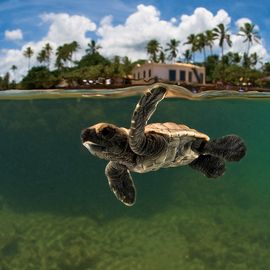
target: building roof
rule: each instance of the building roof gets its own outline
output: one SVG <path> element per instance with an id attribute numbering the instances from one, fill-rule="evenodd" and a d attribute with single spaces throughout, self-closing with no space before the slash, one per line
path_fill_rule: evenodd
<path id="1" fill-rule="evenodd" d="M 202 66 L 198 66 L 193 64 L 187 63 L 178 63 L 180 62 L 174 63 L 162 63 L 148 62 L 146 61 L 145 63 L 140 65 L 139 63 L 138 65 L 134 67 L 137 68 L 145 66 L 151 66 L 149 65 L 154 66 L 152 65 L 157 66 L 169 66 L 180 67 L 197 68 L 205 68 Z"/>

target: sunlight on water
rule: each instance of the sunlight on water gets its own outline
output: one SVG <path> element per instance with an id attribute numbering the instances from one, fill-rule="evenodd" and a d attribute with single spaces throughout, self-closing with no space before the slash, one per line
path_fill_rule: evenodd
<path id="1" fill-rule="evenodd" d="M 246 142 L 248 154 L 240 163 L 228 163 L 225 175 L 217 180 L 210 180 L 188 167 L 165 169 L 145 174 L 132 173 L 138 194 L 136 204 L 132 207 L 126 207 L 116 200 L 109 188 L 104 173 L 106 162 L 90 155 L 80 143 L 80 133 L 83 128 L 99 122 L 108 122 L 129 128 L 131 115 L 140 95 L 147 87 L 137 89 L 97 91 L 70 91 L 0 92 L 0 135 L 0 164 L 1 168 L 0 189 L 0 269 L 11 270 L 18 269 L 37 270 L 135 269 L 159 270 L 168 269 L 203 270 L 251 270 L 270 269 L 270 183 L 269 158 L 270 146 L 267 134 L 270 134 L 270 127 L 267 120 L 270 116 L 270 101 L 249 99 L 268 96 L 268 93 L 239 93 L 217 92 L 194 94 L 178 87 L 170 87 L 169 97 L 161 102 L 150 122 L 163 122 L 170 121 L 184 124 L 208 134 L 212 138 L 234 133 L 242 137 Z"/>

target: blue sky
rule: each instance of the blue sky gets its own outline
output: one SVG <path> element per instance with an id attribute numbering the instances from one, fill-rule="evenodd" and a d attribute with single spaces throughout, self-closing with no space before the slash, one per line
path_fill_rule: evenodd
<path id="1" fill-rule="evenodd" d="M 0 48 L 5 48 L 16 47 L 22 43 L 13 43 L 5 40 L 4 35 L 4 31 L 8 29 L 15 29 L 19 28 L 23 30 L 24 36 L 24 40 L 28 41 L 33 40 L 37 40 L 43 36 L 47 30 L 47 25 L 41 24 L 39 15 L 43 13 L 51 13 L 49 12 L 59 13 L 66 12 L 64 13 L 83 15 L 89 17 L 96 23 L 100 21 L 102 17 L 109 15 L 113 15 L 114 19 L 114 23 L 123 23 L 129 14 L 135 11 L 138 4 L 153 5 L 159 9 L 162 19 L 169 19 L 172 17 L 176 17 L 183 13 L 188 14 L 192 13 L 196 7 L 204 7 L 214 13 L 221 9 L 225 9 L 234 21 L 242 17 L 246 17 L 259 26 L 261 35 L 268 41 L 267 33 L 270 26 L 270 2 L 261 0 L 253 1 L 249 0 L 243 1 L 235 1 L 231 0 L 223 1 L 212 1 L 172 0 L 158 0 L 140 1 L 100 0 L 96 1 L 90 0 L 48 0 L 44 1 L 34 0 L 0 0 Z"/>
<path id="2" fill-rule="evenodd" d="M 207 25 L 207 15 L 212 21 L 223 22 L 223 17 L 228 24 L 232 32 L 236 34 L 237 30 L 236 24 L 239 19 L 246 18 L 259 27 L 259 32 L 263 39 L 263 48 L 254 48 L 254 50 L 261 50 L 261 55 L 266 59 L 266 52 L 270 51 L 270 38 L 268 34 L 270 26 L 270 2 L 260 0 L 254 1 L 249 0 L 241 1 L 235 1 L 231 0 L 223 1 L 218 1 L 166 0 L 131 1 L 121 0 L 100 0 L 96 1 L 90 0 L 48 0 L 44 1 L 34 0 L 0 0 L 0 58 L 5 59 L 4 64 L 0 65 L 0 76 L 4 71 L 6 66 L 13 63 L 21 50 L 27 45 L 32 45 L 38 49 L 41 45 L 41 40 L 53 41 L 57 47 L 60 41 L 57 36 L 61 34 L 61 28 L 68 36 L 68 20 L 73 20 L 78 28 L 80 24 L 78 20 L 82 19 L 87 24 L 80 34 L 70 33 L 71 38 L 77 36 L 82 43 L 82 48 L 84 48 L 89 40 L 93 38 L 99 40 L 108 54 L 130 54 L 134 59 L 143 55 L 134 51 L 140 51 L 145 46 L 143 41 L 136 42 L 136 35 L 140 39 L 160 38 L 162 43 L 162 36 L 167 38 L 174 37 L 181 40 L 182 32 L 185 28 L 184 38 L 191 30 L 195 33 L 199 26 L 200 14 L 206 14 L 202 23 Z M 189 27 L 194 26 L 194 29 L 187 29 L 182 25 L 177 31 L 176 26 L 180 25 L 181 21 L 181 16 L 184 15 L 190 16 L 188 20 Z M 134 18 L 131 21 L 141 28 L 143 35 L 138 28 L 133 33 L 128 17 Z M 69 16 L 65 25 L 61 25 L 60 14 L 65 14 Z M 126 44 L 118 39 L 121 34 L 128 40 L 133 40 Z M 101 28 L 101 20 L 108 15 L 112 15 L 113 19 L 109 17 Z M 170 35 L 162 28 L 163 22 L 167 22 L 167 31 L 171 31 Z M 147 32 L 147 25 L 154 23 L 149 28 L 158 33 Z M 206 11 L 194 12 L 198 7 L 203 7 Z M 238 42 L 236 47 L 240 50 L 242 45 Z M 68 37 L 61 37 L 61 40 L 68 41 Z M 220 10 L 225 10 L 225 15 L 219 13 Z M 54 14 L 47 17 L 43 14 Z M 134 43 L 133 51 L 129 50 Z M 140 24 L 145 18 L 145 24 Z M 174 16 L 175 22 L 170 21 Z M 71 17 L 75 15 L 81 18 Z M 192 24 L 192 20 L 198 21 Z M 132 36 L 128 36 L 128 30 Z M 173 36 L 176 32 L 179 36 Z M 149 13 L 149 20 L 146 18 Z M 124 26 L 129 23 L 129 27 Z M 194 13 L 195 18 L 191 17 Z M 70 27 L 75 31 L 77 29 Z M 87 23 L 84 19 L 88 19 Z M 111 46 L 115 46 L 114 50 Z M 159 31 L 159 24 L 161 27 Z"/>

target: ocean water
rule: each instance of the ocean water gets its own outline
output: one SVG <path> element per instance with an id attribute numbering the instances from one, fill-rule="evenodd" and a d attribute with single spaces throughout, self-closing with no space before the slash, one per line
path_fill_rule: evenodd
<path id="1" fill-rule="evenodd" d="M 193 95 L 183 89 L 175 87 L 170 89 L 169 97 L 161 102 L 150 122 L 162 122 L 171 121 L 184 124 L 203 132 L 214 138 L 229 134 L 237 134 L 245 140 L 248 151 L 246 157 L 238 163 L 228 163 L 225 175 L 215 180 L 209 179 L 188 167 L 169 168 L 145 174 L 132 174 L 137 190 L 137 203 L 132 207 L 127 207 L 116 200 L 108 186 L 104 171 L 107 162 L 90 155 L 80 142 L 80 133 L 83 128 L 99 122 L 107 122 L 122 126 L 129 127 L 132 112 L 145 87 L 125 90 L 89 91 L 44 92 L 10 91 L 0 94 L 0 270 L 7 270 L 126 270 L 146 269 L 151 270 L 175 269 L 196 270 L 270 270 L 270 125 L 270 101 L 267 93 L 257 93 L 215 92 Z"/>

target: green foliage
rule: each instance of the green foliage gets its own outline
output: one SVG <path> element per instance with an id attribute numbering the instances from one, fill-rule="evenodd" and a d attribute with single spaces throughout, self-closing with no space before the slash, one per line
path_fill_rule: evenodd
<path id="1" fill-rule="evenodd" d="M 80 45 L 75 41 L 74 41 L 70 43 L 66 43 L 61 46 L 58 47 L 56 51 L 56 60 L 55 65 L 59 70 L 64 69 L 67 64 L 71 62 L 73 62 L 72 58 L 75 53 L 77 52 L 80 47 Z"/>
<path id="2" fill-rule="evenodd" d="M 45 62 L 46 62 L 47 58 L 46 52 L 43 48 L 38 54 L 37 58 L 38 62 L 42 63 Z"/>
<path id="3" fill-rule="evenodd" d="M 123 72 L 126 77 L 130 74 L 131 74 L 133 67 L 132 61 L 126 56 L 124 58 L 123 56 L 122 62 L 122 66 Z"/>
<path id="4" fill-rule="evenodd" d="M 224 51 L 224 45 L 226 42 L 229 47 L 233 46 L 232 45 L 232 42 L 230 38 L 230 34 L 228 34 L 228 30 L 223 23 L 219 23 L 213 30 L 214 36 L 214 38 L 219 40 L 219 45 L 221 48 L 221 54 L 223 57 Z"/>
<path id="5" fill-rule="evenodd" d="M 149 53 L 150 59 L 151 60 L 155 62 L 158 62 L 158 58 L 157 55 L 161 48 L 159 41 L 155 40 L 157 39 L 154 39 L 150 40 L 147 44 L 146 48 L 147 52 L 148 55 Z"/>
<path id="6" fill-rule="evenodd" d="M 98 53 L 98 50 L 102 48 L 101 46 L 97 44 L 95 40 L 91 40 L 91 42 L 87 44 L 88 48 L 86 49 L 86 53 L 91 55 L 94 54 Z"/>
<path id="7" fill-rule="evenodd" d="M 171 39 L 169 43 L 166 44 L 167 48 L 165 49 L 166 53 L 167 51 L 169 52 L 168 59 L 169 60 L 175 60 L 176 56 L 177 58 L 178 51 L 178 47 L 180 43 L 180 41 L 175 39 Z M 161 59 L 161 62 L 164 63 L 164 61 L 165 60 Z M 160 53 L 161 54 L 162 50 Z M 161 58 L 160 56 L 159 58 Z M 163 54 L 164 56 L 164 53 Z"/>
<path id="8" fill-rule="evenodd" d="M 260 43 L 260 40 L 261 38 L 257 30 L 255 25 L 247 22 L 242 26 L 240 28 L 238 35 L 243 37 L 245 38 L 243 42 L 247 42 L 247 55 L 249 55 L 249 51 L 251 44 L 255 41 L 256 43 Z"/>
<path id="9" fill-rule="evenodd" d="M 38 67 L 34 67 L 30 70 L 29 71 L 26 77 L 25 76 L 21 82 L 21 87 L 24 89 L 45 89 L 54 87 L 58 82 L 60 80 L 52 74 L 46 67 L 42 66 Z"/>
<path id="10" fill-rule="evenodd" d="M 99 65 L 103 65 L 105 66 L 110 64 L 110 61 L 106 58 L 101 55 L 97 52 L 94 53 L 88 54 L 82 57 L 82 58 L 77 64 L 79 68 L 92 66 Z"/>
<path id="11" fill-rule="evenodd" d="M 200 52 L 203 51 L 204 58 L 204 62 L 206 59 L 206 53 L 205 48 L 208 44 L 207 42 L 207 38 L 205 34 L 203 33 L 201 33 L 197 35 L 197 47 Z"/>
<path id="12" fill-rule="evenodd" d="M 4 76 L 3 79 L 1 76 L 0 79 L 0 90 L 7 90 L 11 88 L 10 81 L 10 75 L 8 71 Z"/>
<path id="13" fill-rule="evenodd" d="M 27 47 L 23 53 L 23 56 L 27 58 L 28 58 L 28 72 L 30 68 L 30 60 L 34 53 L 33 49 L 29 46 L 30 47 Z"/>
<path id="14" fill-rule="evenodd" d="M 184 60 L 187 64 L 188 63 L 192 60 L 192 54 L 191 50 L 187 50 L 189 49 L 185 50 L 186 51 L 182 54 L 184 58 Z"/>
<path id="15" fill-rule="evenodd" d="M 187 37 L 187 41 L 183 44 L 185 45 L 187 44 L 191 46 L 191 50 L 193 59 L 193 63 L 195 60 L 195 53 L 198 49 L 197 35 L 193 34 L 191 34 Z"/>
<path id="16" fill-rule="evenodd" d="M 105 69 L 103 65 L 94 65 L 96 66 L 83 67 L 74 69 L 63 73 L 62 76 L 69 81 L 77 81 L 75 82 L 80 83 L 84 80 L 96 80 L 100 77 L 104 77 L 105 75 Z"/>
<path id="17" fill-rule="evenodd" d="M 264 65 L 262 67 L 262 69 L 265 74 L 265 75 L 269 76 L 270 74 L 270 62 L 268 62 L 264 63 Z"/>
<path id="18" fill-rule="evenodd" d="M 231 83 L 235 85 L 237 85 L 242 82 L 249 82 L 253 84 L 251 85 L 255 85 L 257 84 L 257 80 L 262 77 L 262 72 L 257 70 L 248 68 L 233 64 L 234 65 L 225 66 L 220 63 L 219 63 L 216 67 L 213 73 L 213 79 L 214 81 L 218 81 L 220 80 L 226 83 Z"/>
<path id="19" fill-rule="evenodd" d="M 218 55 L 210 55 L 212 56 L 208 56 L 205 62 L 206 74 L 206 82 L 212 82 L 213 80 L 213 74 L 215 70 L 217 65 L 218 65 L 219 61 Z"/>

